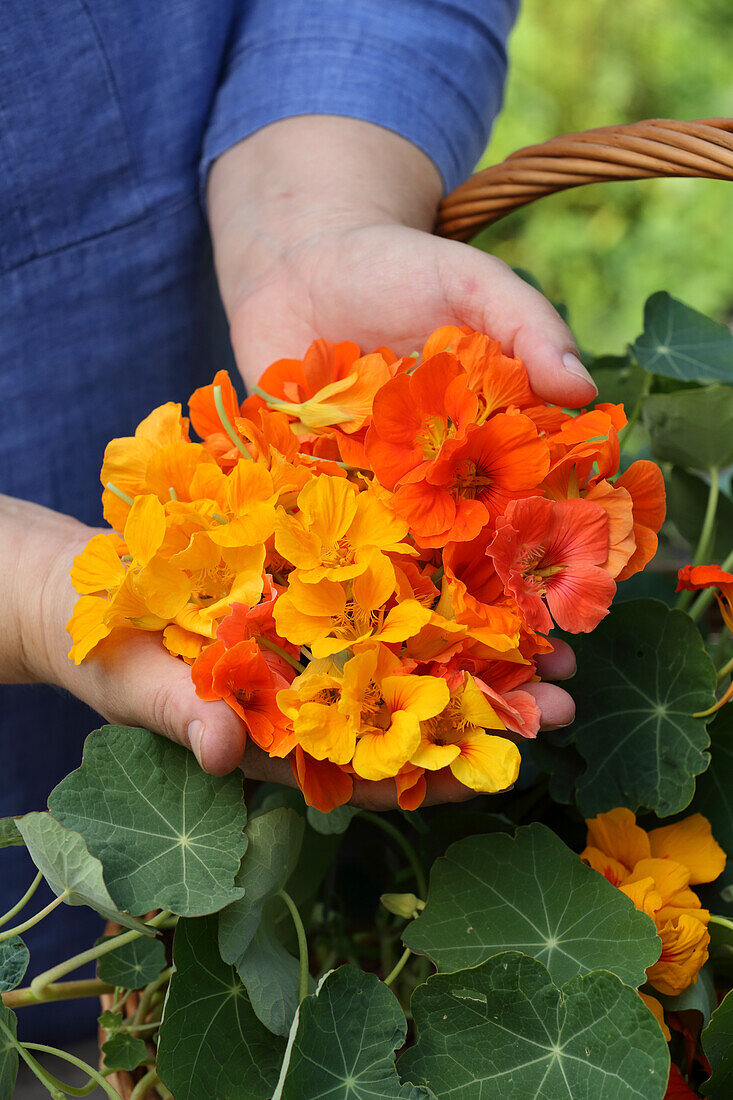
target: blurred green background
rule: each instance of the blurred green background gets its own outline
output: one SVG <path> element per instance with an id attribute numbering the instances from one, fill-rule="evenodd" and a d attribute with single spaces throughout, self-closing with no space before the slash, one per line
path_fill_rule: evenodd
<path id="1" fill-rule="evenodd" d="M 510 43 L 510 66 L 505 103 L 481 166 L 499 161 L 516 149 L 562 133 L 656 117 L 687 119 L 733 115 L 733 0 L 524 0 Z M 733 319 L 733 183 L 701 180 L 650 180 L 588 186 L 544 199 L 485 231 L 475 243 L 534 275 L 550 298 L 568 304 L 571 325 L 581 345 L 596 353 L 617 353 L 642 330 L 642 304 L 650 293 L 662 289 L 722 321 Z"/>

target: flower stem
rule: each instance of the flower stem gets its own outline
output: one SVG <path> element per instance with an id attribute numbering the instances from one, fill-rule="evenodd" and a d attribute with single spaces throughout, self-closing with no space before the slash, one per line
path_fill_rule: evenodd
<path id="1" fill-rule="evenodd" d="M 58 979 L 101 956 L 141 937 L 145 933 L 134 929 L 105 941 L 63 962 L 34 978 L 30 985 L 31 990 L 38 1000 L 46 999 L 46 990 Z M 171 914 L 167 911 L 163 911 L 147 922 L 147 926 L 155 928 L 161 923 L 169 918 Z"/>
<path id="2" fill-rule="evenodd" d="M 43 879 L 43 874 L 39 871 L 28 889 L 18 902 L 0 917 L 0 926 L 4 925 L 15 916 L 18 912 L 22 910 L 33 895 Z"/>
<path id="3" fill-rule="evenodd" d="M 33 916 L 22 923 L 0 933 L 0 943 L 22 934 L 40 922 L 56 908 L 65 901 L 70 892 L 65 890 L 62 894 L 57 896 L 47 905 Z"/>
<path id="4" fill-rule="evenodd" d="M 232 442 L 242 455 L 251 461 L 252 457 L 241 439 L 230 422 L 225 410 L 223 403 L 221 387 L 217 385 L 213 388 L 214 403 L 222 426 Z"/>
<path id="5" fill-rule="evenodd" d="M 733 656 L 729 661 L 724 664 L 717 672 L 717 678 L 718 682 L 725 678 L 729 674 L 733 673 Z"/>
<path id="6" fill-rule="evenodd" d="M 405 948 L 404 952 L 392 970 L 384 980 L 384 984 L 389 986 L 396 979 L 403 969 L 412 954 L 411 949 Z"/>
<path id="7" fill-rule="evenodd" d="M 717 467 L 710 467 L 710 482 L 706 509 L 703 523 L 693 561 L 694 566 L 699 565 L 704 562 L 711 548 L 712 537 L 719 496 L 719 471 Z M 680 596 L 677 606 L 681 609 L 686 609 L 693 600 L 693 591 L 685 591 Z"/>
<path id="8" fill-rule="evenodd" d="M 106 488 L 124 502 L 130 506 L 134 505 L 134 499 L 128 494 L 116 486 L 113 482 L 110 481 L 106 483 Z"/>
<path id="9" fill-rule="evenodd" d="M 300 914 L 294 901 L 286 891 L 282 889 L 278 891 L 278 895 L 285 903 L 290 912 L 295 928 L 298 941 L 300 968 L 299 991 L 299 1003 L 303 1002 L 308 993 L 309 968 L 308 947 L 306 935 Z"/>
<path id="10" fill-rule="evenodd" d="M 368 811 L 361 811 L 361 817 L 368 820 L 385 833 L 399 846 L 410 864 L 416 882 L 418 895 L 422 901 L 427 898 L 428 888 L 426 876 L 419 858 L 414 848 L 399 830 L 391 823 L 378 814 Z"/>
<path id="11" fill-rule="evenodd" d="M 733 932 L 733 921 L 725 917 L 711 913 L 709 919 L 710 923 L 716 924 Z"/>
<path id="12" fill-rule="evenodd" d="M 294 658 L 283 648 L 263 635 L 260 635 L 258 639 L 260 645 L 264 646 L 282 658 L 299 673 L 305 672 L 305 666 Z"/>

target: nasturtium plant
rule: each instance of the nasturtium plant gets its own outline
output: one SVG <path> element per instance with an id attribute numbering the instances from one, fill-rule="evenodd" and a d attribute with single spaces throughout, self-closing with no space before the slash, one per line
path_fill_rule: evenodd
<path id="1" fill-rule="evenodd" d="M 727 325 L 714 321 L 664 292 L 657 292 L 648 299 L 644 308 L 644 332 L 632 343 L 632 351 L 637 361 L 647 372 L 681 381 L 715 381 L 730 382 L 733 377 L 733 335 Z"/>
<path id="2" fill-rule="evenodd" d="M 47 810 L 0 818 L 0 847 L 27 846 L 3 857 L 27 865 L 26 891 L 0 919 L 0 1100 L 12 1098 L 20 1058 L 53 1097 L 75 1091 L 195 1100 L 615 1100 L 707 1095 L 726 1100 L 732 1090 L 733 870 L 733 702 L 733 339 L 728 328 L 661 292 L 646 302 L 643 333 L 620 355 L 581 353 L 600 387 L 596 407 L 572 413 L 541 401 L 524 367 L 487 337 L 448 326 L 432 334 L 421 354 L 401 360 L 323 341 L 270 369 L 256 395 L 242 404 L 225 371 L 191 397 L 188 413 L 168 402 L 112 447 L 103 473 L 105 516 L 117 533 L 98 534 L 75 562 L 72 580 L 81 596 L 70 626 L 73 660 L 84 661 L 100 637 L 158 624 L 169 653 L 188 662 L 198 696 L 230 706 L 256 748 L 278 758 L 297 789 L 245 777 L 207 775 L 185 749 L 143 729 L 107 726 L 88 735 L 80 765 L 50 793 Z M 41 1002 L 101 996 L 99 1022 L 105 1075 L 70 1054 L 89 1080 L 71 1089 L 38 1062 L 15 1017 Z M 38 974 L 25 936 L 64 903 L 91 906 L 108 924 L 96 943 Z M 565 728 L 541 729 L 536 681 L 554 664 L 575 702 L 576 720 Z M 576 654 L 543 658 L 542 651 L 560 634 Z M 433 804 L 457 793 L 475 795 L 472 803 Z"/>
<path id="3" fill-rule="evenodd" d="M 413 951 L 428 954 L 441 971 L 453 971 L 475 966 L 504 951 L 517 950 L 540 960 L 559 984 L 573 976 L 604 967 L 629 985 L 638 986 L 644 982 L 646 968 L 657 960 L 661 947 L 651 921 L 601 876 L 582 864 L 552 831 L 539 823 L 520 827 L 514 837 L 500 833 L 457 841 L 434 865 L 425 911 L 405 930 L 404 941 Z"/>
<path id="4" fill-rule="evenodd" d="M 243 895 L 234 882 L 246 844 L 245 834 L 246 814 L 240 777 L 236 774 L 220 778 L 204 773 L 185 749 L 146 730 L 109 725 L 91 735 L 86 742 L 81 767 L 61 781 L 49 796 L 49 810 L 59 821 L 82 834 L 91 853 L 103 862 L 107 887 L 119 905 L 139 915 L 158 907 L 189 916 L 211 913 Z"/>
<path id="5" fill-rule="evenodd" d="M 707 719 L 693 716 L 709 707 L 714 700 L 715 670 L 698 629 L 683 611 L 671 609 L 655 599 L 620 602 L 594 632 L 575 641 L 578 671 L 572 683 L 577 712 L 571 739 L 587 766 L 577 780 L 576 797 L 579 810 L 588 818 L 619 805 L 652 810 L 662 817 L 682 811 L 689 803 L 695 791 L 695 778 L 706 770 L 709 762 Z"/>
<path id="6" fill-rule="evenodd" d="M 471 969 L 434 976 L 416 990 L 412 1005 L 419 1041 L 397 1063 L 402 1078 L 418 1083 L 429 1083 L 436 1095 L 454 1100 L 474 1100 L 482 1096 L 522 1100 L 531 1097 L 541 1100 L 589 1100 L 637 1097 L 641 1100 L 662 1100 L 667 1084 L 669 1057 L 661 1030 L 636 993 L 608 971 L 598 970 L 571 978 L 559 986 L 540 962 L 517 952 L 505 952 Z"/>

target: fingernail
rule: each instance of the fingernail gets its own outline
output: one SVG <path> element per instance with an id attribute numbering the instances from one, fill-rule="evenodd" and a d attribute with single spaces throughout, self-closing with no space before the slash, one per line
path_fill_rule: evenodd
<path id="1" fill-rule="evenodd" d="M 570 352 L 566 352 L 562 358 L 563 366 L 568 373 L 591 385 L 597 394 L 598 390 L 590 374 L 576 355 Z"/>
<path id="2" fill-rule="evenodd" d="M 200 720 L 194 720 L 188 725 L 187 732 L 189 743 L 200 767 L 204 768 L 202 756 L 202 743 L 205 730 L 204 723 Z"/>

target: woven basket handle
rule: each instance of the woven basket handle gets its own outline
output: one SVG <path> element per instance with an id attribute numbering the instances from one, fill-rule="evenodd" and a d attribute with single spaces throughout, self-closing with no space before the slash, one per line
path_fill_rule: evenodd
<path id="1" fill-rule="evenodd" d="M 478 172 L 446 197 L 439 208 L 436 232 L 445 237 L 464 240 L 518 208 L 549 194 L 586 184 L 606 181 L 666 177 L 697 177 L 733 180 L 733 118 L 686 121 L 655 119 L 556 137 L 543 143 L 518 150 L 501 163 Z"/>

